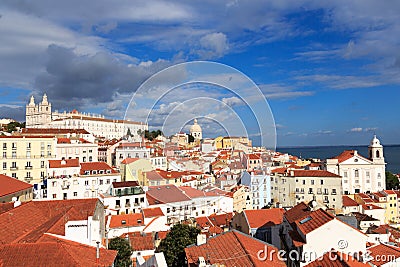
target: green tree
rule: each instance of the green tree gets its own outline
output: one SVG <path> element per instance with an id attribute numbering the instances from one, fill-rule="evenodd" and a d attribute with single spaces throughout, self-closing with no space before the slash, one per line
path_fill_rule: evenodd
<path id="1" fill-rule="evenodd" d="M 386 180 L 386 189 L 398 189 L 399 187 L 399 180 L 397 176 L 392 173 L 388 171 L 385 172 Z"/>
<path id="2" fill-rule="evenodd" d="M 131 266 L 132 263 L 131 260 L 132 251 L 129 242 L 122 238 L 118 237 L 110 240 L 108 248 L 109 249 L 118 251 L 118 253 L 116 257 L 115 264 L 116 267 L 124 267 Z"/>
<path id="3" fill-rule="evenodd" d="M 162 240 L 158 248 L 157 247 L 157 252 L 163 252 L 168 266 L 172 267 L 176 267 L 187 266 L 185 258 L 185 253 L 184 248 L 190 245 L 195 244 L 197 239 L 197 235 L 200 233 L 200 229 L 183 224 L 177 224 L 172 227 L 170 232 L 167 234 L 166 238 Z"/>
<path id="4" fill-rule="evenodd" d="M 195 140 L 195 139 L 190 133 L 188 136 L 188 141 L 189 143 L 193 143 Z"/>
<path id="5" fill-rule="evenodd" d="M 6 130 L 8 131 L 6 132 L 12 133 L 12 132 L 17 130 L 17 128 L 25 128 L 25 122 L 22 123 L 18 122 L 10 122 L 7 126 Z"/>
<path id="6" fill-rule="evenodd" d="M 132 137 L 132 134 L 130 128 L 128 128 L 127 133 L 126 135 Z"/>

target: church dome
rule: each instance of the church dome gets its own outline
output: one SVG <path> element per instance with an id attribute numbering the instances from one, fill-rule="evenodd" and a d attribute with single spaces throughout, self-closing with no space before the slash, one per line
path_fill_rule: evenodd
<path id="1" fill-rule="evenodd" d="M 202 131 L 201 127 L 197 122 L 197 118 L 196 120 L 195 118 L 194 123 L 190 128 L 190 133 L 196 132 L 200 132 Z"/>
<path id="2" fill-rule="evenodd" d="M 373 138 L 371 141 L 370 146 L 378 147 L 382 147 L 381 143 L 380 145 L 380 141 L 376 136 L 375 134 Z"/>

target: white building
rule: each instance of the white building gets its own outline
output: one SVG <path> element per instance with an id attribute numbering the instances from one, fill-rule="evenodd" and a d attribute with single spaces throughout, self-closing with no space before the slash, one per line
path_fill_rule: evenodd
<path id="1" fill-rule="evenodd" d="M 339 175 L 342 176 L 342 182 L 343 194 L 365 193 L 381 191 L 386 189 L 385 174 L 385 163 L 383 151 L 383 147 L 375 135 L 369 146 L 369 159 L 362 156 L 355 150 L 348 150 L 334 158 L 326 160 L 326 170 Z"/>
<path id="2" fill-rule="evenodd" d="M 249 187 L 252 194 L 252 209 L 260 209 L 270 204 L 271 202 L 271 179 L 269 174 L 261 173 L 255 175 L 253 171 L 250 175 L 248 172 L 244 172 L 241 178 L 241 184 Z"/>
<path id="3" fill-rule="evenodd" d="M 98 146 L 96 143 L 92 143 L 82 138 L 58 138 L 56 146 L 56 159 L 73 159 L 78 158 L 80 162 L 98 162 Z"/>
<path id="4" fill-rule="evenodd" d="M 151 149 L 145 145 L 144 145 L 140 142 L 136 142 L 132 143 L 128 142 L 121 142 L 117 148 L 115 150 L 116 159 L 115 162 L 117 168 L 120 168 L 121 162 L 125 159 L 130 158 L 134 158 L 149 159 L 151 154 Z"/>
<path id="5" fill-rule="evenodd" d="M 47 199 L 57 200 L 68 199 L 98 198 L 99 194 L 107 192 L 113 182 L 121 182 L 121 175 L 103 162 L 80 163 L 79 172 L 77 175 L 76 159 L 72 160 L 54 160 L 49 162 L 49 176 L 47 180 L 47 190 L 43 197 L 47 196 Z"/>
<path id="6" fill-rule="evenodd" d="M 136 213 L 142 209 L 148 207 L 147 203 L 146 196 L 145 192 L 146 188 L 142 188 L 136 181 L 128 181 L 124 182 L 113 182 L 111 186 L 108 191 L 99 195 L 100 200 L 103 202 L 109 214 L 114 215 Z"/>
<path id="7" fill-rule="evenodd" d="M 72 129 L 84 129 L 98 137 L 103 137 L 107 139 L 118 139 L 124 136 L 130 131 L 134 140 L 139 141 L 142 137 L 138 134 L 148 129 L 148 125 L 140 122 L 135 122 L 127 120 L 119 120 L 107 119 L 100 115 L 80 113 L 75 110 L 71 112 L 66 112 L 60 113 L 56 111 L 52 113 L 52 105 L 48 101 L 46 94 L 44 94 L 42 101 L 37 105 L 35 104 L 35 100 L 33 96 L 31 97 L 30 101 L 26 107 L 26 128 L 49 128 Z"/>
<path id="8" fill-rule="evenodd" d="M 152 207 L 160 207 L 164 214 L 167 216 L 168 222 L 174 223 L 191 218 L 206 216 L 216 213 L 226 213 L 233 212 L 233 199 L 229 196 L 217 194 L 219 192 L 205 192 L 189 187 L 180 187 L 173 185 L 163 185 L 161 186 L 150 186 L 148 191 L 146 193 L 147 200 L 151 208 Z"/>

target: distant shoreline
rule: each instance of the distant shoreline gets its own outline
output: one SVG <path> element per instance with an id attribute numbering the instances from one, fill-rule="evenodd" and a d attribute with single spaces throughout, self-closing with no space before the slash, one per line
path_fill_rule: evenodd
<path id="1" fill-rule="evenodd" d="M 290 149 L 307 148 L 328 148 L 347 147 L 368 147 L 368 145 L 313 145 L 311 146 L 278 146 L 276 149 L 276 150 L 281 149 Z M 390 144 L 388 145 L 382 145 L 385 147 L 400 147 L 400 144 Z"/>

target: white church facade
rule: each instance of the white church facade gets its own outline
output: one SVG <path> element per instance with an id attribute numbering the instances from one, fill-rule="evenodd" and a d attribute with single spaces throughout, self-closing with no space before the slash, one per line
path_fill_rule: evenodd
<path id="1" fill-rule="evenodd" d="M 107 119 L 100 115 L 84 113 L 81 113 L 75 110 L 71 112 L 65 112 L 61 113 L 56 111 L 52 113 L 52 108 L 51 103 L 48 102 L 47 96 L 45 93 L 42 100 L 40 103 L 36 104 L 33 95 L 30 100 L 30 101 L 26 107 L 26 128 L 46 128 L 69 129 L 84 129 L 96 136 L 108 139 L 118 139 L 126 135 L 129 128 L 133 137 L 133 141 L 139 141 L 142 139 L 137 132 L 148 130 L 148 125 L 141 122 L 135 122 L 127 120 L 121 120 Z"/>
<path id="2" fill-rule="evenodd" d="M 367 158 L 359 154 L 357 150 L 347 150 L 340 154 L 339 156 L 326 160 L 326 170 L 339 175 L 342 177 L 342 186 L 344 195 L 358 193 L 364 193 L 381 191 L 386 189 L 385 172 L 386 164 L 384 159 L 383 148 L 378 138 L 375 135 L 368 148 L 369 154 Z"/>

